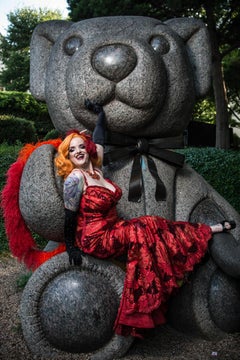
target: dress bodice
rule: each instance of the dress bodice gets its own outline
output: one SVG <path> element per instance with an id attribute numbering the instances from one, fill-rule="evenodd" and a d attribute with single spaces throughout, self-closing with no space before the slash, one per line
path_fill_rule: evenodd
<path id="1" fill-rule="evenodd" d="M 122 195 L 122 192 L 120 188 L 109 180 L 106 180 L 113 186 L 113 190 L 107 188 L 100 185 L 87 185 L 80 202 L 78 217 L 77 238 L 81 241 L 89 234 L 94 230 L 95 234 L 103 234 L 106 229 L 111 227 L 115 223 L 118 221 L 118 216 L 116 206 Z"/>
<path id="2" fill-rule="evenodd" d="M 114 190 L 102 186 L 96 185 L 88 185 L 82 197 L 80 205 L 80 211 L 83 211 L 84 214 L 91 213 L 91 215 L 102 213 L 106 214 L 107 212 L 115 206 L 122 196 L 122 192 L 120 188 L 109 180 L 107 181 L 114 186 Z"/>

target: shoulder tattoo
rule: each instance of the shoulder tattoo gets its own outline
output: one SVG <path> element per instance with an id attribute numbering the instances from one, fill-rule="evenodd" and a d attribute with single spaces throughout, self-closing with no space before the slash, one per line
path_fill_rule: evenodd
<path id="1" fill-rule="evenodd" d="M 83 178 L 78 176 L 74 173 L 71 173 L 67 178 L 64 183 L 64 191 L 63 195 L 64 199 L 64 207 L 72 211 L 77 211 L 79 207 L 80 200 L 82 195 L 84 183 Z"/>

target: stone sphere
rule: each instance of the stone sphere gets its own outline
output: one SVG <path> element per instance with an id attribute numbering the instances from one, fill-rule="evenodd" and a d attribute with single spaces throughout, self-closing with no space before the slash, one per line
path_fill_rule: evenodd
<path id="1" fill-rule="evenodd" d="M 79 269 L 73 269 L 60 274 L 51 281 L 44 290 L 40 301 L 39 312 L 43 330 L 47 339 L 51 344 L 60 349 L 69 352 L 88 352 L 93 351 L 101 347 L 111 339 L 113 332 L 113 327 L 117 312 L 118 305 L 117 298 L 117 294 L 114 294 L 114 289 L 110 289 L 109 283 L 103 279 L 101 275 L 88 273 Z"/>

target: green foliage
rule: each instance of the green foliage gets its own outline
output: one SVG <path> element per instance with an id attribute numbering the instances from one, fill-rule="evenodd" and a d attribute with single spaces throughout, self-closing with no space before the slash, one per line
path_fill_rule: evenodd
<path id="1" fill-rule="evenodd" d="M 1 130 L 0 135 L 0 142 L 6 142 L 9 144 L 14 144 L 20 141 L 21 142 L 33 142 L 37 140 L 36 131 L 33 122 L 30 121 L 22 118 L 18 118 L 10 115 L 0 115 L 0 126 Z"/>
<path id="2" fill-rule="evenodd" d="M 49 131 L 53 129 L 53 125 L 48 112 L 46 104 L 38 101 L 29 93 L 13 91 L 14 92 L 2 91 L 0 94 L 0 114 L 6 114 L 24 118 L 33 121 L 37 132 L 38 138 L 42 139 Z"/>
<path id="3" fill-rule="evenodd" d="M 21 49 L 29 46 L 32 33 L 37 24 L 44 21 L 56 19 L 61 19 L 61 13 L 58 9 L 54 11 L 42 8 L 37 9 L 33 9 L 30 7 L 23 7 L 9 13 L 7 16 L 10 24 L 7 30 L 7 39 L 10 45 L 14 46 L 15 49 Z"/>
<path id="4" fill-rule="evenodd" d="M 0 85 L 8 90 L 25 91 L 29 89 L 29 79 L 30 57 L 30 44 L 31 36 L 35 27 L 41 22 L 52 19 L 62 19 L 61 13 L 58 10 L 54 11 L 40 8 L 37 10 L 26 7 L 9 13 L 7 16 L 10 23 L 7 30 L 7 34 L 5 37 L 1 37 L 0 46 L 0 59 L 4 66 L 0 74 Z"/>
<path id="5" fill-rule="evenodd" d="M 5 232 L 4 221 L 0 212 L 0 253 L 1 255 L 5 254 L 9 252 L 8 240 L 7 240 Z"/>
<path id="6" fill-rule="evenodd" d="M 229 54 L 224 57 L 223 64 L 225 80 L 227 87 L 227 93 L 229 102 L 228 105 L 230 111 L 234 116 L 231 120 L 231 125 L 236 126 L 240 126 L 240 116 L 239 114 L 240 102 L 240 50 L 239 48 Z"/>
<path id="7" fill-rule="evenodd" d="M 215 124 L 216 120 L 216 110 L 214 100 L 209 97 L 203 100 L 199 100 L 195 105 L 193 115 L 193 119 L 196 121 L 204 122 L 208 123 Z"/>
<path id="8" fill-rule="evenodd" d="M 23 145 L 17 144 L 19 145 L 10 146 L 5 143 L 1 144 L 0 145 L 0 159 L 1 157 L 0 166 L 0 191 L 1 191 L 6 181 L 6 175 L 7 171 L 12 163 L 16 160 L 19 150 L 22 146 Z M 0 255 L 9 251 L 8 242 L 6 238 L 4 224 L 4 222 L 0 211 Z"/>
<path id="9" fill-rule="evenodd" d="M 143 2 L 131 0 L 122 0 L 121 2 L 116 0 L 80 0 L 67 0 L 69 10 L 70 10 L 69 14 L 70 18 L 74 21 L 78 21 L 84 19 L 102 16 L 132 15 L 142 15 L 149 16 L 152 11 L 152 5 L 147 2 Z"/>
<path id="10" fill-rule="evenodd" d="M 0 75 L 0 81 L 3 86 L 8 90 L 26 91 L 29 87 L 29 73 L 30 69 L 29 56 L 29 51 L 26 49 L 21 51 L 17 50 L 11 54 L 8 60 L 8 67 L 2 70 L 2 72 Z"/>
<path id="11" fill-rule="evenodd" d="M 240 195 L 240 151 L 218 149 L 214 148 L 189 148 L 179 151 L 185 154 L 187 163 L 195 170 L 204 177 L 209 184 L 221 195 L 240 213 L 240 205 L 239 201 Z"/>
<path id="12" fill-rule="evenodd" d="M 201 18 L 204 22 L 209 25 L 209 31 L 217 30 L 218 45 L 220 46 L 223 57 L 234 49 L 239 48 L 239 38 L 240 14 L 240 3 L 235 0 L 197 0 L 166 0 L 162 2 L 158 2 L 157 6 L 161 7 L 165 5 L 175 13 L 175 17 L 184 16 L 193 16 L 197 18 Z M 150 1 L 151 5 L 157 2 L 155 1 Z M 208 17 L 210 17 L 211 22 L 208 24 Z M 214 30 L 214 22 L 216 26 Z"/>
<path id="13" fill-rule="evenodd" d="M 52 129 L 54 130 L 49 131 L 44 138 L 44 140 L 56 139 L 62 136 L 61 135 L 56 129 Z"/>
<path id="14" fill-rule="evenodd" d="M 11 164 L 15 162 L 19 152 L 22 146 L 23 145 L 19 143 L 15 145 L 11 145 L 11 146 L 6 143 L 0 143 L 0 159 L 1 157 L 0 166 L 0 192 L 6 181 L 6 173 Z"/>
<path id="15" fill-rule="evenodd" d="M 224 70 L 225 76 L 225 80 L 228 85 L 232 87 L 230 88 L 238 92 L 240 89 L 240 50 L 239 48 L 229 53 L 231 54 L 226 55 L 223 61 Z"/>

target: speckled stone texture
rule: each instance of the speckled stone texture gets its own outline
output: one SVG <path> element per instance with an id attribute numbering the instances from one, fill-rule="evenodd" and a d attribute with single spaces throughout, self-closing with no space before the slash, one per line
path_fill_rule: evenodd
<path id="1" fill-rule="evenodd" d="M 181 19 L 164 23 L 156 19 L 144 17 L 125 16 L 90 19 L 75 23 L 59 21 L 44 23 L 37 27 L 32 37 L 31 48 L 30 88 L 33 95 L 42 100 L 46 100 L 52 120 L 56 128 L 64 132 L 71 128 L 94 127 L 96 117 L 84 108 L 84 101 L 87 96 L 104 104 L 109 129 L 118 132 L 150 137 L 178 135 L 189 121 L 195 100 L 195 96 L 204 95 L 210 83 L 209 45 L 206 28 L 197 19 Z M 48 46 L 41 34 L 48 34 L 45 39 L 54 43 L 54 47 Z M 187 42 L 188 56 L 183 41 Z M 108 53 L 111 53 L 111 61 L 105 60 L 109 58 Z M 188 55 L 193 65 L 189 66 Z"/>
<path id="2" fill-rule="evenodd" d="M 222 272 L 214 263 L 211 258 L 207 258 L 203 266 L 197 268 L 193 275 L 191 275 L 177 296 L 173 297 L 170 303 L 168 315 L 168 322 L 180 331 L 187 331 L 190 335 L 201 336 L 207 339 L 220 339 L 226 336 L 226 332 L 239 332 L 240 328 L 240 313 L 239 309 L 240 293 L 240 285 L 238 281 Z M 178 309 L 176 317 L 176 308 Z"/>
<path id="3" fill-rule="evenodd" d="M 31 229 L 46 239 L 56 241 L 63 241 L 64 207 L 62 194 L 63 190 L 63 180 L 58 176 L 56 174 L 53 164 L 54 158 L 56 151 L 54 147 L 50 145 L 43 145 L 31 155 L 24 168 L 21 180 L 19 198 L 19 206 L 23 217 Z M 35 204 L 41 204 L 40 208 Z"/>
<path id="4" fill-rule="evenodd" d="M 106 261 L 101 261 L 88 256 L 84 256 L 81 268 L 69 265 L 67 252 L 54 257 L 35 271 L 26 286 L 23 293 L 20 312 L 24 336 L 31 351 L 36 355 L 57 358 L 58 354 L 69 353 L 89 353 L 92 360 L 111 359 L 124 354 L 132 344 L 133 338 L 114 335 L 113 330 L 113 325 L 116 317 L 123 285 L 124 273 L 118 266 Z"/>
<path id="5" fill-rule="evenodd" d="M 88 273 L 79 269 L 67 271 L 54 278 L 48 285 L 41 296 L 39 310 L 41 324 L 47 339 L 54 345 L 65 351 L 74 352 L 88 352 L 96 350 L 101 347 L 111 338 L 113 325 L 117 314 L 116 311 L 118 304 L 116 293 L 109 282 L 104 280 L 101 275 Z"/>

